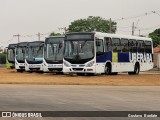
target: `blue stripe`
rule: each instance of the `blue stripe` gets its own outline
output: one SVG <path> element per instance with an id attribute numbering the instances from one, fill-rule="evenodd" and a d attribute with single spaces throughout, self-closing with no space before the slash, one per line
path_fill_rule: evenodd
<path id="1" fill-rule="evenodd" d="M 96 62 L 99 63 L 105 63 L 107 61 L 112 61 L 112 52 L 105 52 L 104 54 L 96 57 Z"/>
<path id="2" fill-rule="evenodd" d="M 129 59 L 129 53 L 118 53 L 118 62 L 130 62 Z"/>

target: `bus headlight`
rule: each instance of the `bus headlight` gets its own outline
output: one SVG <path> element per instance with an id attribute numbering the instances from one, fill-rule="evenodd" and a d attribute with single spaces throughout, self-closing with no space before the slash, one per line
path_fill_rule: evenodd
<path id="1" fill-rule="evenodd" d="M 70 67 L 70 64 L 68 62 L 64 61 L 63 62 L 64 66 L 66 67 Z"/>
<path id="2" fill-rule="evenodd" d="M 88 67 L 92 67 L 95 62 L 96 61 L 92 61 L 90 62 L 85 66 Z"/>

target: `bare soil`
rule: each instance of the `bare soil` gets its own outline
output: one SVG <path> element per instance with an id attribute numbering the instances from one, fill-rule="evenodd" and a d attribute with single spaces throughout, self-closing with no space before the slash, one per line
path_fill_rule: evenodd
<path id="1" fill-rule="evenodd" d="M 48 85 L 98 85 L 117 86 L 160 86 L 160 72 L 156 72 L 152 71 L 148 72 L 142 72 L 138 75 L 129 75 L 126 73 L 120 73 L 117 75 L 107 75 L 89 76 L 82 76 L 72 75 L 74 76 L 68 75 L 58 75 L 51 73 L 29 73 L 25 72 L 21 73 L 17 73 L 14 69 L 10 70 L 9 70 L 5 68 L 0 68 L 0 84 L 25 84 Z"/>

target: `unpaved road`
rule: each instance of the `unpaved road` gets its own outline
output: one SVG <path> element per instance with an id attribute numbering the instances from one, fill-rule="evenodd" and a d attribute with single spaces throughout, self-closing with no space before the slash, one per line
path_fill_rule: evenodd
<path id="1" fill-rule="evenodd" d="M 22 73 L 18 73 L 14 70 L 8 70 L 4 68 L 0 68 L 0 84 L 29 84 L 48 85 L 98 85 L 117 86 L 160 86 L 160 72 L 144 72 L 139 74 L 141 75 L 128 75 L 127 73 L 123 73 L 116 75 L 107 76 L 103 75 L 93 76 L 78 76 L 62 75 L 58 75 L 51 73 L 43 73 L 45 74 L 39 73 L 28 73 L 26 72 Z"/>

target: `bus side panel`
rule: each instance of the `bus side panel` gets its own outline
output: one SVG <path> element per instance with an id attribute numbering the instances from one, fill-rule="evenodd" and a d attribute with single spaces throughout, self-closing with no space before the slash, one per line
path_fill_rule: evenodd
<path id="1" fill-rule="evenodd" d="M 96 57 L 96 73 L 104 73 L 104 72 L 106 61 L 110 61 L 111 63 L 112 59 L 112 52 L 104 52 L 103 55 L 100 55 Z"/>
<path id="2" fill-rule="evenodd" d="M 106 63 L 106 61 L 112 61 L 112 52 L 104 52 L 104 54 L 96 57 L 96 63 Z"/>
<path id="3" fill-rule="evenodd" d="M 121 62 L 119 63 L 124 62 L 122 63 L 126 62 L 124 63 L 128 62 L 129 63 L 130 62 L 129 57 L 129 53 L 118 53 L 118 62 Z"/>

